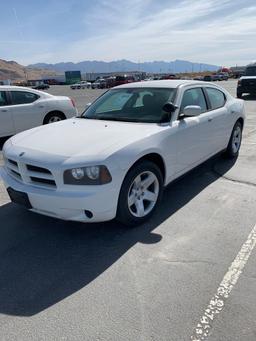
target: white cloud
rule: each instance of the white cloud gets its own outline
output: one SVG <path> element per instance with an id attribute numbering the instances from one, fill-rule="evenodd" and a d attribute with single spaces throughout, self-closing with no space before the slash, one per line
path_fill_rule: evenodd
<path id="1" fill-rule="evenodd" d="M 86 14 L 83 24 L 85 34 L 89 30 L 91 36 L 84 39 L 76 40 L 70 41 L 64 46 L 54 49 L 54 45 L 47 45 L 47 41 L 42 42 L 42 53 L 38 53 L 31 43 L 26 46 L 27 51 L 23 50 L 22 59 L 26 62 L 39 62 L 79 61 L 88 59 L 97 60 L 103 60 L 130 59 L 135 61 L 184 59 L 199 62 L 211 63 L 221 65 L 243 64 L 255 59 L 256 51 L 255 39 L 256 25 L 256 5 L 250 5 L 250 1 L 243 5 L 240 0 L 195 0 L 176 1 L 176 5 L 171 1 L 163 1 L 164 5 L 155 11 L 156 0 L 134 0 L 126 1 L 103 0 L 96 2 L 90 13 Z M 39 42 L 35 42 L 37 47 Z"/>

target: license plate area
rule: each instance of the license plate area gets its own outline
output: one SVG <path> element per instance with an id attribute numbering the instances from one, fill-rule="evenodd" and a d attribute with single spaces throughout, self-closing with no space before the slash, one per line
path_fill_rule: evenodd
<path id="1" fill-rule="evenodd" d="M 27 209 L 31 209 L 32 207 L 29 199 L 27 194 L 23 192 L 17 191 L 10 187 L 6 189 L 12 202 L 18 204 L 27 208 Z"/>

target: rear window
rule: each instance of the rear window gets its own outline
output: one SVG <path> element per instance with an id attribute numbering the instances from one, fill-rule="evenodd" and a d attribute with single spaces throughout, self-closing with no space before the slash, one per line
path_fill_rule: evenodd
<path id="1" fill-rule="evenodd" d="M 6 93 L 5 91 L 0 91 L 0 107 L 3 106 L 8 105 Z"/>
<path id="2" fill-rule="evenodd" d="M 256 76 L 256 66 L 252 67 L 250 67 L 246 68 L 245 75 L 248 76 Z"/>
<path id="3" fill-rule="evenodd" d="M 225 105 L 226 99 L 225 94 L 221 91 L 217 89 L 211 88 L 206 88 L 206 91 L 208 95 L 211 106 L 211 110 L 212 108 L 213 110 L 224 106 Z"/>
<path id="4" fill-rule="evenodd" d="M 30 92 L 20 91 L 11 91 L 12 103 L 14 105 L 23 104 L 27 104 L 35 102 L 39 97 L 38 95 Z"/>

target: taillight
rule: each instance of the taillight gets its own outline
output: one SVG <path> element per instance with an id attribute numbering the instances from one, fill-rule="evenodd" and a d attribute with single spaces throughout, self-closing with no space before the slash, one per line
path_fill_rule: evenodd
<path id="1" fill-rule="evenodd" d="M 242 81 L 240 80 L 238 80 L 238 85 L 241 85 Z"/>
<path id="2" fill-rule="evenodd" d="M 75 102 L 73 98 L 70 98 L 70 100 L 74 108 L 76 107 Z"/>

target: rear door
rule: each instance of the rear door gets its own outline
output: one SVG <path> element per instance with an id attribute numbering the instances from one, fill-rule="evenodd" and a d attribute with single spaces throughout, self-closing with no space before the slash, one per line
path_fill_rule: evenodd
<path id="1" fill-rule="evenodd" d="M 224 149 L 227 145 L 227 139 L 229 139 L 231 131 L 230 129 L 231 125 L 231 121 L 229 113 L 226 104 L 227 99 L 225 94 L 219 89 L 211 87 L 205 87 L 204 89 L 206 97 L 208 101 L 209 105 L 210 124 L 211 128 L 209 137 L 213 148 L 216 153 Z"/>
<path id="2" fill-rule="evenodd" d="M 15 132 L 19 132 L 41 125 L 43 122 L 43 118 L 46 111 L 45 104 L 40 99 L 40 95 L 29 91 L 15 90 L 10 91 L 12 107 Z"/>
<path id="3" fill-rule="evenodd" d="M 6 91 L 0 90 L 0 137 L 12 135 L 15 133 L 13 118 L 12 113 L 12 108 L 9 102 L 8 94 Z"/>

